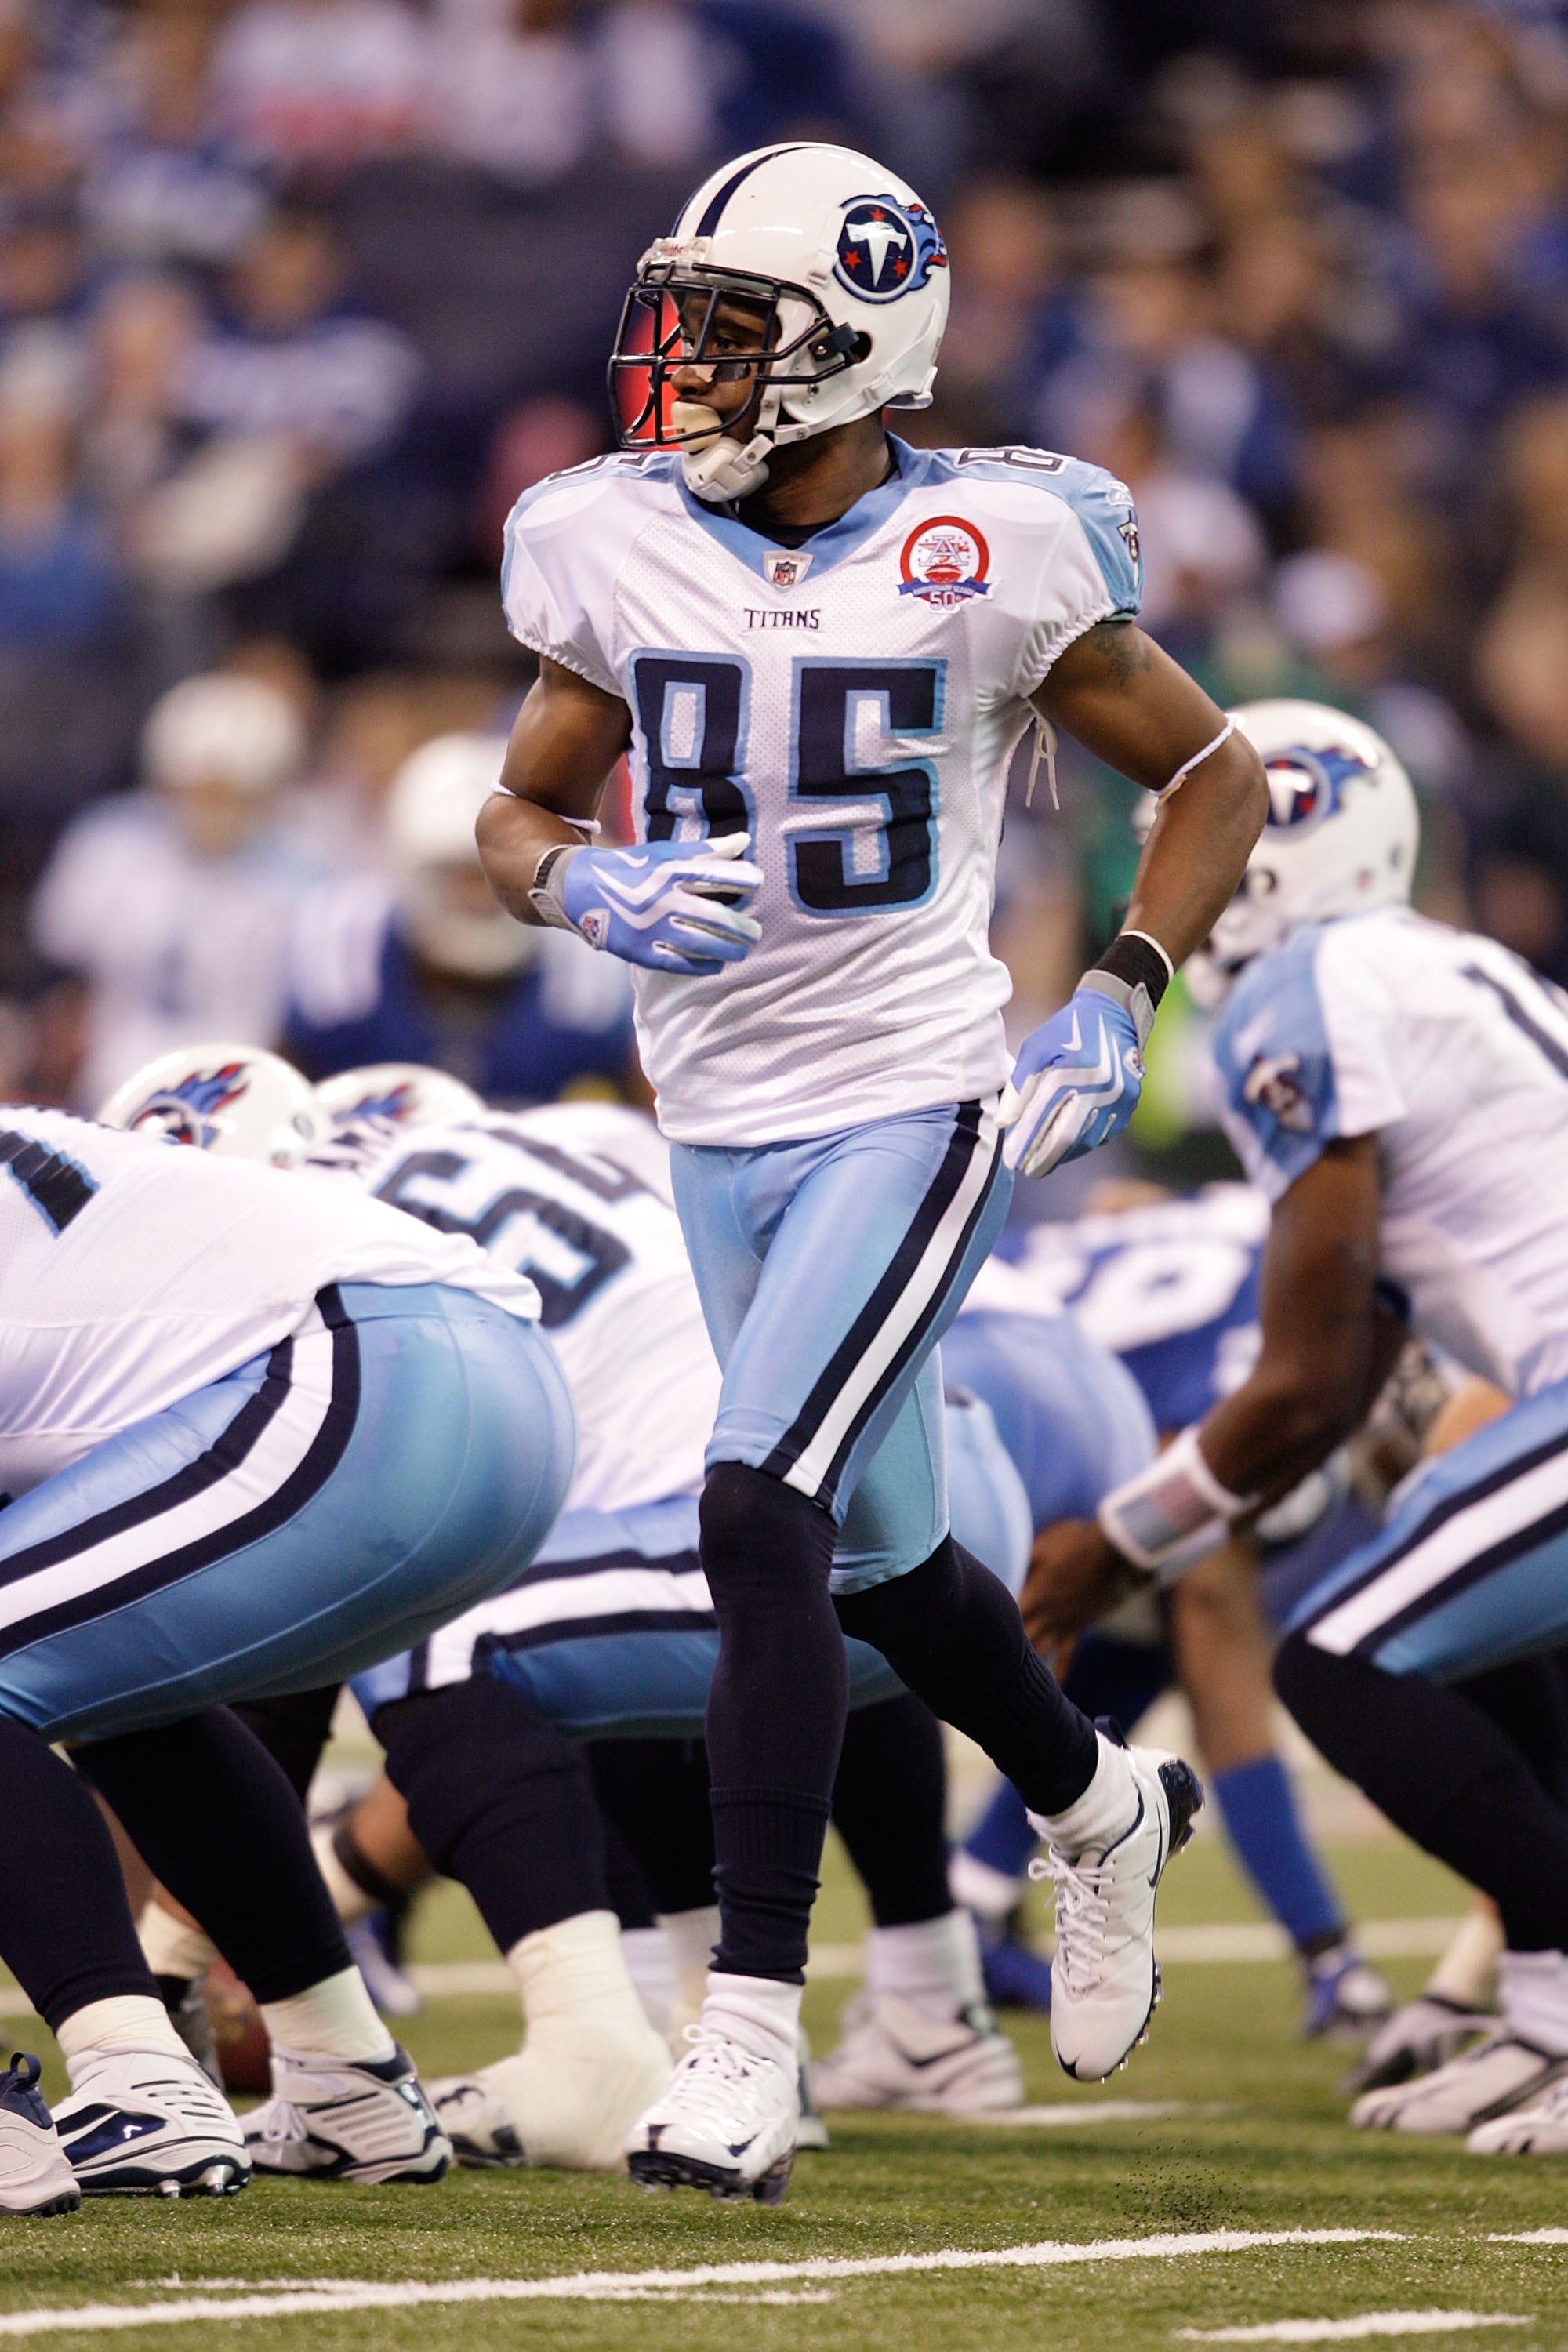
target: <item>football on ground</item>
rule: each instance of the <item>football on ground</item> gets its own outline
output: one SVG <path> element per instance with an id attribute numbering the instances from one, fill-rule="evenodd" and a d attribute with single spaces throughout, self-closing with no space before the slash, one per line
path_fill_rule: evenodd
<path id="1" fill-rule="evenodd" d="M 1300 2039 L 1300 1988 L 1290 1962 L 1223 1957 L 1267 1940 L 1220 1836 L 1204 1831 L 1163 1895 L 1166 1991 L 1150 2042 L 1111 2085 L 1075 2087 L 1054 2066 L 1045 2021 L 1013 2018 L 1030 2107 L 984 2121 L 862 2114 L 833 2119 L 831 2149 L 799 2158 L 787 2205 L 774 2211 L 641 2191 L 617 2179 L 526 2172 L 460 2172 L 427 2193 L 265 2180 L 235 2200 L 191 2205 L 104 2200 L 69 2219 L 6 2229 L 0 2332 L 71 2352 L 121 2336 L 158 2352 L 423 2352 L 434 2336 L 447 2352 L 536 2346 L 556 2352 L 728 2352 L 734 2346 L 871 2352 L 917 2332 L 924 2352 L 1147 2352 L 1201 2342 L 1489 2341 L 1533 2352 L 1568 2344 L 1568 2159 L 1476 2158 L 1458 2146 L 1350 2131 L 1338 2089 L 1346 2052 Z M 1329 1843 L 1348 1903 L 1378 1930 L 1386 1969 L 1402 1997 L 1422 1982 L 1443 1921 L 1465 1907 L 1458 1882 L 1386 1835 Z M 507 1998 L 437 1991 L 399 2030 L 427 2075 L 465 2072 L 500 2053 L 517 2026 Z M 819 2050 L 832 2038 L 863 1916 L 847 1871 L 835 1853 L 819 1913 L 807 2019 Z M 485 1958 L 484 1937 L 465 1901 L 443 1889 L 418 1921 L 415 1956 L 437 1973 Z M 15 2005 L 5 2022 L 13 2042 L 48 2047 Z"/>

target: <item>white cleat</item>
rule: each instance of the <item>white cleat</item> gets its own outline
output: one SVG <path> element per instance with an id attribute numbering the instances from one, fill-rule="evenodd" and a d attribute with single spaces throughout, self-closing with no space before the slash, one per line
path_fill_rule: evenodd
<path id="1" fill-rule="evenodd" d="M 37 2057 L 29 2053 L 15 2053 L 8 2069 L 0 2074 L 0 2213 L 41 2218 L 77 2210 L 81 2200 L 75 2172 L 64 2152 L 48 2110 L 37 2088 L 41 2067 Z"/>
<path id="2" fill-rule="evenodd" d="M 1161 1990 L 1152 1942 L 1155 1891 L 1171 1857 L 1186 1844 L 1205 1796 L 1197 1776 L 1183 1759 L 1152 1748 L 1127 1749 L 1139 1801 L 1134 1822 L 1110 1848 L 1068 1856 L 1053 1847 L 1030 1866 L 1031 1875 L 1055 1881 L 1057 1951 L 1053 1964 L 1051 2025 L 1052 2045 L 1062 2070 L 1079 2080 L 1102 2081 L 1122 2065 L 1145 2034 Z"/>
<path id="3" fill-rule="evenodd" d="M 258 2172 L 374 2183 L 433 2183 L 444 2178 L 453 2152 L 405 2052 L 399 2048 L 387 2061 L 347 2061 L 329 2055 L 273 2050 L 271 2099 L 246 2117 L 245 2144 Z"/>
<path id="4" fill-rule="evenodd" d="M 814 2069 L 809 2042 L 804 2027 L 797 2033 L 798 2062 L 796 2088 L 799 2111 L 795 2140 L 796 2152 L 821 2152 L 830 2147 L 831 2140 L 828 2127 L 821 2113 L 813 2086 Z"/>
<path id="5" fill-rule="evenodd" d="M 1568 2078 L 1560 2077 L 1540 2096 L 1531 2098 L 1527 2105 L 1512 2108 L 1499 2118 L 1479 2125 L 1468 2134 L 1466 2146 L 1472 2152 L 1481 2154 L 1568 2154 Z"/>
<path id="6" fill-rule="evenodd" d="M 479 2070 L 470 2077 L 447 2078 L 430 2085 L 431 2105 L 460 2165 L 481 2168 L 540 2166 L 602 2171 L 622 2170 L 628 2131 L 668 2082 L 673 2064 L 663 2037 L 648 2024 L 640 2034 L 611 2034 L 594 2021 L 558 2017 L 533 2023 L 521 2053 Z"/>
<path id="7" fill-rule="evenodd" d="M 1016 2049 L 984 2006 L 940 2021 L 895 1995 L 873 1998 L 861 1994 L 846 2006 L 839 2043 L 814 2069 L 813 2084 L 819 2105 L 829 2109 L 896 2109 L 960 2115 L 1011 2108 L 1023 2103 L 1023 2082 Z"/>
<path id="8" fill-rule="evenodd" d="M 1358 2064 L 1351 2072 L 1343 2087 L 1347 2092 L 1361 2092 L 1399 2084 L 1447 2064 L 1468 2044 L 1495 2028 L 1494 2017 L 1428 1992 L 1400 2006 L 1377 2031 Z"/>
<path id="9" fill-rule="evenodd" d="M 752 2199 L 767 2206 L 783 2203 L 793 2165 L 799 2116 L 797 2070 L 758 2055 L 724 2034 L 700 2025 L 687 2029 L 690 2049 L 678 2065 L 665 2091 L 637 2123 L 626 2142 L 626 2158 L 632 2178 L 647 2188 L 697 2187 L 727 2202 Z"/>
<path id="10" fill-rule="evenodd" d="M 1390 2130 L 1420 2137 L 1458 2136 L 1534 2100 L 1568 2070 L 1568 2059 L 1549 2054 L 1498 2026 L 1477 2044 L 1433 2072 L 1403 2084 L 1369 2091 L 1351 2109 L 1350 2122 L 1360 2128 Z"/>
<path id="11" fill-rule="evenodd" d="M 153 2045 L 126 2044 L 92 2048 L 68 2062 L 73 2091 L 55 2110 L 54 2126 L 82 2194 L 230 2195 L 247 2187 L 252 2173 L 239 2120 L 195 2058 Z"/>

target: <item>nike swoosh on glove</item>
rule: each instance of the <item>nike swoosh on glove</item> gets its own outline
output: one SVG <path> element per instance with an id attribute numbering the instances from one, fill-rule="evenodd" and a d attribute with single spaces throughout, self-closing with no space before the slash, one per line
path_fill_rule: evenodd
<path id="1" fill-rule="evenodd" d="M 566 861 L 560 900 L 574 927 L 595 947 L 651 970 L 701 976 L 742 960 L 761 937 L 761 926 L 745 910 L 763 881 L 762 870 L 745 858 L 751 837 L 742 832 L 697 844 L 672 841 L 646 844 L 631 848 L 585 847 Z"/>
<path id="2" fill-rule="evenodd" d="M 1037 1177 L 1100 1146 L 1126 1127 L 1138 1103 L 1143 1071 L 1137 1033 L 1131 1013 L 1098 990 L 1079 987 L 1067 1004 L 1025 1040 L 999 1108 L 999 1122 L 1008 1136 L 1003 1151 L 1007 1166 Z"/>

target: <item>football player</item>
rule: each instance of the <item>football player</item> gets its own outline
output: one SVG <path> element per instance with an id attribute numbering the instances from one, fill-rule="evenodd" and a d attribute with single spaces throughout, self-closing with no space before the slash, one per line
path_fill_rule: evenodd
<path id="1" fill-rule="evenodd" d="M 517 1584 L 449 1623 L 419 1648 L 356 1677 L 354 1687 L 408 1808 L 408 1826 L 431 1864 L 468 1885 L 517 1980 L 527 2032 L 519 2054 L 432 2089 L 461 2158 L 475 2163 L 620 2164 L 626 2133 L 669 2074 L 663 2044 L 648 2032 L 620 1956 L 588 1773 L 576 1743 L 638 1741 L 665 1807 L 682 1805 L 681 1778 L 656 1745 L 699 1736 L 720 1643 L 715 1613 L 698 1556 L 698 1495 L 720 1381 L 668 1192 L 668 1151 L 646 1118 L 607 1106 L 569 1105 L 514 1117 L 497 1115 L 402 1136 L 360 1175 L 374 1194 L 443 1229 L 468 1232 L 541 1288 L 544 1323 L 579 1408 L 577 1469 L 563 1517 Z M 984 1405 L 962 1397 L 948 1405 L 954 1519 L 973 1549 L 1016 1586 L 1027 1561 L 1028 1506 Z M 645 1846 L 641 1806 L 622 1813 L 610 1790 L 610 1807 L 647 1872 L 679 1976 L 700 1982 L 715 1937 L 709 1822 L 682 1838 L 674 1874 Z M 949 1898 L 938 1862 L 941 1925 L 925 1937 L 946 1948 L 951 2022 L 983 2003 L 973 1928 Z M 850 1701 L 867 1726 L 899 1698 L 899 1681 L 875 1650 L 846 1643 Z M 984 2047 L 992 2079 L 1020 2098 L 1016 2058 L 988 2020 L 965 2019 L 956 2038 Z M 321 1855 L 342 1911 L 363 1908 L 367 1874 L 342 1841 Z M 940 1785 L 933 1832 L 942 1853 Z M 876 1858 L 865 1869 L 875 1900 Z"/>
<path id="2" fill-rule="evenodd" d="M 942 1350 L 948 1372 L 987 1397 L 1030 1487 L 1037 1529 L 1093 1515 L 1102 1496 L 1151 1458 L 1152 1449 L 1118 1465 L 1105 1444 L 1079 1454 L 1099 1475 L 1085 1479 L 1025 1423 L 1015 1436 L 1006 1391 L 1011 1370 L 1049 1348 L 1064 1307 L 1085 1333 L 1119 1357 L 1166 1440 L 1232 1391 L 1250 1370 L 1258 1349 L 1257 1271 L 1269 1212 L 1263 1193 L 1247 1185 L 1216 1184 L 1186 1200 L 1147 1186 L 1100 1188 L 1125 1197 L 1067 1223 L 1031 1226 L 1019 1256 L 984 1267 Z M 1389 1989 L 1356 1953 L 1344 1916 L 1300 1817 L 1270 1724 L 1272 1646 L 1250 1558 L 1236 1546 L 1223 1548 L 1174 1587 L 1163 1610 L 1142 1595 L 1077 1643 L 1064 1685 L 1083 1710 L 1132 1726 L 1174 1676 L 1193 1706 L 1198 1745 L 1231 1841 L 1258 1891 L 1290 1936 L 1307 1982 L 1306 2033 L 1351 2037 L 1369 2032 L 1389 2012 Z M 954 1857 L 954 1890 L 994 1920 L 1012 1910 L 1033 1844 L 1021 1804 L 1005 1784 Z M 994 1999 L 1044 2005 L 1046 1963 L 1003 1938 L 987 1947 L 987 1980 Z M 1335 1500 L 1332 1483 L 1321 1475 L 1271 1514 L 1265 1536 L 1279 1546 Z"/>
<path id="3" fill-rule="evenodd" d="M 369 1665 L 511 1577 L 555 1517 L 572 1466 L 571 1402 L 538 1325 L 539 1294 L 462 1236 L 425 1230 L 337 1184 L 167 1144 L 176 1125 L 242 1119 L 243 1074 L 226 1058 L 154 1090 L 151 1131 L 128 1134 L 48 1110 L 7 1106 L 0 1116 L 0 1482 L 11 1498 L 0 1522 L 0 1768 L 8 1798 L 0 1951 L 62 2046 L 73 2084 L 53 2126 L 38 2103 L 30 2137 L 0 2134 L 0 2208 L 64 2210 L 79 2193 L 234 2189 L 260 2168 L 432 2179 L 445 2170 L 448 2146 L 353 1969 L 286 1783 L 222 1703 L 280 1688 L 309 1687 Z M 69 1740 L 152 1869 L 199 1918 L 259 1996 L 274 2047 L 274 2101 L 251 2122 L 249 2142 L 175 2035 L 136 1939 L 113 1847 L 87 1786 L 51 1749 Z M 264 1111 L 266 1155 L 297 1155 L 305 1139 L 290 1116 Z"/>
<path id="4" fill-rule="evenodd" d="M 1415 798 L 1388 745 L 1346 715 L 1310 704 L 1272 701 L 1236 713 L 1269 770 L 1270 817 L 1235 901 L 1216 925 L 1202 967 L 1226 1002 L 1213 1041 L 1228 1134 L 1273 1206 L 1261 1276 L 1262 1352 L 1247 1381 L 1105 1503 L 1032 1603 L 1047 1632 L 1068 1630 L 1131 1583 L 1169 1580 L 1330 1452 L 1363 1414 L 1407 1323 L 1514 1402 L 1405 1484 L 1374 1538 L 1329 1570 L 1296 1604 L 1275 1668 L 1279 1692 L 1320 1750 L 1407 1833 L 1498 1902 L 1505 1937 L 1496 2030 L 1415 2083 L 1367 2092 L 1352 2112 L 1358 2124 L 1423 2133 L 1467 2132 L 1476 2151 L 1568 2149 L 1568 1817 L 1555 1782 L 1560 1756 L 1532 1757 L 1521 1727 L 1510 1665 L 1559 1647 L 1568 1623 L 1562 1529 L 1568 1484 L 1568 1262 L 1563 1205 L 1568 1177 L 1568 1003 L 1496 942 L 1416 916 L 1407 905 L 1417 844 Z"/>
<path id="5" fill-rule="evenodd" d="M 1137 1099 L 1142 1042 L 1172 969 L 1205 936 L 1237 880 L 1266 805 L 1257 756 L 1195 684 L 1138 631 L 1137 522 L 1125 488 L 1089 466 L 1034 449 L 917 451 L 886 433 L 884 408 L 928 402 L 947 309 L 947 255 L 929 211 L 894 173 L 850 150 L 805 142 L 750 153 L 712 175 L 643 257 L 610 365 L 622 449 L 526 492 L 508 524 L 502 589 L 510 627 L 541 661 L 479 839 L 497 896 L 521 920 L 572 929 L 633 965 L 641 1054 L 673 1151 L 676 1200 L 725 1381 L 707 1457 L 700 1549 L 722 1636 L 707 1718 L 722 1930 L 699 2040 L 629 2146 L 631 2169 L 647 2183 L 782 2194 L 795 2126 L 794 2055 L 809 1915 L 846 1713 L 843 1630 L 873 1643 L 939 1715 L 976 1737 L 1016 1781 L 1071 1881 L 1052 2037 L 1061 2064 L 1085 2079 L 1110 2074 L 1142 2034 L 1153 2000 L 1152 1888 L 1201 1796 L 1186 1767 L 1116 1748 L 1059 1696 L 1005 1592 L 952 1541 L 943 1511 L 938 1339 L 1002 1223 L 1013 1168 L 1037 1174 L 1121 1129 Z M 1008 982 L 986 936 L 1011 756 L 1034 720 L 1065 727 L 1164 800 L 1143 856 L 1125 930 L 1008 1069 L 1001 1014 Z M 606 776 L 631 752 L 638 845 L 614 850 L 593 840 Z"/>

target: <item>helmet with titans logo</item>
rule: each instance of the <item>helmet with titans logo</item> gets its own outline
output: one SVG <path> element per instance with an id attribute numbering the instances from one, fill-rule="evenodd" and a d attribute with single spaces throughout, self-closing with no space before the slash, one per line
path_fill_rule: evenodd
<path id="1" fill-rule="evenodd" d="M 1416 801 L 1408 776 L 1388 742 L 1364 723 L 1325 705 L 1280 698 L 1238 707 L 1229 715 L 1261 756 L 1270 793 L 1268 815 L 1237 891 L 1205 944 L 1184 966 L 1190 992 L 1203 1005 L 1217 1003 L 1244 965 L 1279 946 L 1302 925 L 1409 900 L 1420 834 Z"/>
<path id="2" fill-rule="evenodd" d="M 672 232 L 647 249 L 626 301 L 609 369 L 611 399 L 622 447 L 681 447 L 687 485 L 695 495 L 716 502 L 743 497 L 763 482 L 773 449 L 894 404 L 928 405 L 949 302 L 947 252 L 930 211 L 904 180 L 871 159 L 844 146 L 803 142 L 760 150 L 728 163 L 703 184 L 681 211 Z M 731 381 L 754 369 L 757 389 L 737 436 L 701 399 L 683 398 L 671 379 L 681 366 L 724 368 Z M 755 326 L 751 347 L 715 346 L 715 324 L 725 311 Z"/>

